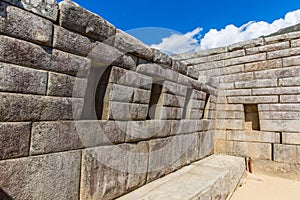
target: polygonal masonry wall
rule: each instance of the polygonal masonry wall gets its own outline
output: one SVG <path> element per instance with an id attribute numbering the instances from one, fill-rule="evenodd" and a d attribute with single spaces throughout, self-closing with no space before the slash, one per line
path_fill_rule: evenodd
<path id="1" fill-rule="evenodd" d="M 214 119 L 204 116 L 204 110 L 214 109 L 217 96 L 216 85 L 199 83 L 195 77 L 188 74 L 186 65 L 169 57 L 163 53 L 151 48 L 115 27 L 105 20 L 70 1 L 63 1 L 59 5 L 54 1 L 42 1 L 5 0 L 0 2 L 0 169 L 0 197 L 19 199 L 114 199 L 143 185 L 213 153 L 214 134 L 213 129 Z"/>

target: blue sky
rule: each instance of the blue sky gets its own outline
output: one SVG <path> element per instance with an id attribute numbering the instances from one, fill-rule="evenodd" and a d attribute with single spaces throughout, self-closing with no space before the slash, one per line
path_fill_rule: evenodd
<path id="1" fill-rule="evenodd" d="M 271 24 L 277 19 L 284 18 L 287 13 L 300 9 L 300 0 L 252 0 L 248 1 L 236 0 L 227 1 L 215 0 L 208 1 L 194 0 L 177 1 L 165 0 L 99 0 L 94 1 L 88 0 L 74 0 L 75 2 L 93 12 L 98 14 L 110 22 L 118 28 L 125 31 L 140 28 L 138 31 L 134 30 L 129 32 L 149 45 L 161 43 L 163 38 L 171 37 L 178 32 L 184 34 L 193 32 L 195 35 L 188 35 L 192 39 L 196 39 L 194 42 L 201 44 L 201 39 L 212 29 L 219 31 L 231 24 L 238 28 L 247 29 L 251 21 L 258 22 L 262 21 Z M 298 12 L 297 14 L 297 20 L 292 19 L 287 23 L 275 26 L 286 26 L 298 22 Z M 164 29 L 143 29 L 146 27 L 158 27 Z M 214 45 L 210 46 L 204 48 L 216 47 Z"/>

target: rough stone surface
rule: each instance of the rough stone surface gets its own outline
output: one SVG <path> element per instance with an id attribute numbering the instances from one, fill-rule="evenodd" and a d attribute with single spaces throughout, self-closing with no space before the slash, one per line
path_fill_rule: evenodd
<path id="1" fill-rule="evenodd" d="M 72 97 L 83 98 L 85 95 L 87 88 L 87 79 L 83 78 L 77 78 L 72 76 L 50 72 L 49 74 L 48 81 L 47 95 L 51 96 Z"/>
<path id="2" fill-rule="evenodd" d="M 115 27 L 105 20 L 99 16 L 89 11 L 70 1 L 63 1 L 59 4 L 60 14 L 59 21 L 61 26 L 79 33 L 83 35 L 87 36 L 96 40 L 110 44 L 113 42 L 113 37 L 115 34 Z"/>
<path id="3" fill-rule="evenodd" d="M 30 0 L 32 1 L 24 0 L 2 0 L 4 1 L 12 4 L 19 7 L 37 14 L 47 18 L 53 21 L 56 21 L 58 13 L 58 7 L 57 2 L 52 0 L 42 1 L 38 1 Z"/>
<path id="4" fill-rule="evenodd" d="M 300 164 L 300 146 L 298 145 L 287 145 L 275 144 L 274 147 L 274 161 L 286 163 L 299 164 Z"/>
<path id="5" fill-rule="evenodd" d="M 78 187 L 79 189 L 80 166 L 81 153 L 77 151 L 75 152 L 70 152 L 47 155 L 0 161 L 0 188 L 2 189 L 10 196 L 14 199 L 51 199 L 56 200 L 67 199 L 74 200 L 78 199 L 79 194 Z"/>
<path id="6" fill-rule="evenodd" d="M 41 121 L 64 120 L 78 119 L 80 118 L 83 101 L 82 99 L 62 98 L 58 98 L 46 97 L 31 95 L 25 95 L 4 93 L 0 93 L 0 102 L 1 100 L 0 110 L 2 114 L 0 117 L 0 121 L 8 122 L 29 121 L 36 121 L 43 120 Z"/>
<path id="7" fill-rule="evenodd" d="M 64 121 L 66 122 L 38 122 L 33 124 L 32 131 L 30 153 L 32 155 L 66 151 L 98 146 L 109 145 L 125 142 L 126 123 L 122 122 L 110 121 L 80 121 L 70 122 Z"/>
<path id="8" fill-rule="evenodd" d="M 148 145 L 142 142 L 135 145 L 122 145 L 107 147 L 101 147 L 89 149 L 83 151 L 83 159 L 82 168 L 83 172 L 81 177 L 80 192 L 80 199 L 114 199 L 133 189 L 144 184 L 146 180 L 146 176 L 148 159 Z"/>
<path id="9" fill-rule="evenodd" d="M 28 156 L 29 148 L 29 143 L 31 131 L 31 123 L 0 123 L 0 142 L 1 140 L 0 147 L 0 160 L 7 159 L 15 158 L 19 157 Z"/>
<path id="10" fill-rule="evenodd" d="M 114 48 L 115 47 L 126 53 L 130 53 L 144 59 L 151 60 L 153 59 L 153 53 L 150 47 L 149 47 L 143 43 L 132 36 L 120 30 L 117 30 L 115 38 Z"/>
<path id="11" fill-rule="evenodd" d="M 5 18 L 0 21 L 0 32 L 7 35 L 18 38 L 48 46 L 51 46 L 52 36 L 52 22 L 28 12 L 23 10 L 19 8 L 14 7 L 0 1 L 0 10 L 4 10 L 3 16 L 4 14 Z"/>
<path id="12" fill-rule="evenodd" d="M 47 80 L 48 76 L 46 71 L 40 71 L 14 65 L 2 63 L 0 63 L 0 91 L 24 93 L 45 95 L 46 93 L 47 84 Z"/>
<path id="13" fill-rule="evenodd" d="M 163 199 L 201 199 L 225 199 L 232 194 L 242 178 L 245 170 L 244 165 L 244 160 L 245 159 L 222 155 L 215 155 L 195 163 L 165 177 L 151 183 L 133 192 L 119 198 L 120 200 L 141 199 L 147 199 L 152 200 L 160 198 Z"/>
<path id="14" fill-rule="evenodd" d="M 171 57 L 164 53 L 156 49 L 152 49 L 153 55 L 154 55 L 153 57 L 153 61 L 156 63 L 161 64 L 163 65 L 171 68 L 172 66 L 172 61 Z"/>
<path id="15" fill-rule="evenodd" d="M 86 76 L 90 66 L 88 65 L 90 64 L 88 59 L 70 54 L 57 50 L 52 50 L 48 48 L 43 47 L 27 42 L 5 36 L 0 36 L 1 43 L 0 44 L 0 61 L 14 64 L 33 68 L 46 70 L 80 76 Z"/>

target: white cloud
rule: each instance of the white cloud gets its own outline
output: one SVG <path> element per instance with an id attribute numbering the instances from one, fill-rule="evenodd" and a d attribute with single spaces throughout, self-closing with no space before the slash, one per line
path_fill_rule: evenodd
<path id="1" fill-rule="evenodd" d="M 293 11 L 286 14 L 284 18 L 277 19 L 271 23 L 269 23 L 262 21 L 256 22 L 252 21 L 245 24 L 240 27 L 235 27 L 237 26 L 231 24 L 220 30 L 212 29 L 205 34 L 203 38 L 200 39 L 196 37 L 199 36 L 202 29 L 198 28 L 191 32 L 189 32 L 183 35 L 174 34 L 167 38 L 163 38 L 162 43 L 152 45 L 152 47 L 170 52 L 177 53 L 181 53 L 191 51 L 197 51 L 203 49 L 207 49 L 230 45 L 237 42 L 244 41 L 256 38 L 264 35 L 268 35 L 272 33 L 276 32 L 281 29 L 300 23 L 300 8 L 299 10 Z"/>
<path id="2" fill-rule="evenodd" d="M 159 44 L 154 44 L 150 46 L 153 48 L 155 48 L 171 54 L 177 54 L 192 51 L 198 47 L 199 45 L 199 39 L 200 35 L 199 35 L 202 30 L 202 28 L 196 28 L 196 29 L 183 35 L 181 35 L 177 33 L 172 34 L 170 37 L 164 38 L 163 38 L 161 43 Z"/>

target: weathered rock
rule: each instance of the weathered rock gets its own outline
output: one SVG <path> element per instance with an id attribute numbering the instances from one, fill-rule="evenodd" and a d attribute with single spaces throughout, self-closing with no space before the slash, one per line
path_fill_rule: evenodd
<path id="1" fill-rule="evenodd" d="M 30 11 L 39 15 L 47 18 L 53 21 L 56 21 L 58 13 L 58 7 L 57 2 L 52 0 L 42 1 L 36 1 L 18 0 L 2 0 L 4 1 L 24 9 Z"/>
<path id="2" fill-rule="evenodd" d="M 46 97 L 31 95 L 12 94 L 6 93 L 0 93 L 0 102 L 1 100 L 0 110 L 2 114 L 0 117 L 0 121 L 8 122 L 9 121 L 15 122 L 22 121 L 33 121 L 46 120 L 50 121 L 55 120 L 64 120 L 79 119 L 81 114 L 83 99 L 61 98 L 50 97 Z"/>
<path id="3" fill-rule="evenodd" d="M 149 47 L 137 39 L 130 35 L 120 30 L 117 30 L 115 38 L 114 47 L 115 47 L 126 53 L 130 53 L 137 56 L 150 61 L 151 60 L 153 59 L 153 53 L 150 47 Z"/>
<path id="4" fill-rule="evenodd" d="M 78 199 L 79 194 L 78 187 L 79 189 L 80 166 L 81 154 L 78 150 L 74 152 L 69 152 L 33 157 L 0 161 L 0 186 L 12 199 L 51 199 L 56 200 L 67 199 L 74 200 Z"/>
<path id="5" fill-rule="evenodd" d="M 87 56 L 93 51 L 97 44 L 96 42 L 86 37 L 74 32 L 72 32 L 62 27 L 54 25 L 53 47 L 55 48 L 63 51 L 82 56 L 86 57 Z"/>
<path id="6" fill-rule="evenodd" d="M 0 123 L 0 142 L 1 140 L 0 147 L 0 160 L 4 159 L 8 159 L 25 156 L 28 156 L 29 148 L 29 143 L 31 131 L 31 123 Z"/>
<path id="7" fill-rule="evenodd" d="M 139 66 L 138 64 L 136 71 L 140 73 L 148 75 L 156 79 L 160 79 L 164 80 L 165 78 L 165 69 L 161 66 L 157 64 L 140 64 Z"/>
<path id="8" fill-rule="evenodd" d="M 275 144 L 274 147 L 274 161 L 287 163 L 300 164 L 300 156 L 299 151 L 300 153 L 300 147 L 296 145 L 287 145 Z"/>
<path id="9" fill-rule="evenodd" d="M 90 61 L 88 59 L 70 54 L 54 49 L 54 50 L 36 45 L 31 43 L 9 37 L 5 36 L 0 36 L 1 43 L 0 44 L 0 61 L 33 68 L 46 70 L 58 72 L 78 76 L 86 76 L 88 72 L 90 65 Z"/>
<path id="10" fill-rule="evenodd" d="M 0 21 L 0 32 L 6 35 L 30 41 L 48 46 L 51 46 L 52 36 L 52 22 L 49 21 L 36 15 L 18 8 L 14 7 L 0 1 L 0 10 L 3 10 L 5 18 Z"/>
<path id="11" fill-rule="evenodd" d="M 131 190 L 145 183 L 148 159 L 147 156 L 148 148 L 145 143 L 140 143 L 136 145 L 123 145 L 104 147 L 94 148 L 83 151 L 82 171 L 80 194 L 81 199 L 114 199 L 125 193 L 129 190 Z"/>
<path id="12" fill-rule="evenodd" d="M 163 65 L 171 68 L 172 66 L 172 61 L 171 57 L 164 53 L 156 49 L 153 49 L 152 47 L 152 51 L 154 55 L 153 57 L 153 61 L 156 63 L 161 64 Z"/>
<path id="13" fill-rule="evenodd" d="M 115 27 L 105 20 L 99 16 L 89 11 L 70 1 L 64 1 L 59 4 L 60 13 L 59 22 L 61 26 L 79 33 L 83 35 L 87 36 L 93 39 L 110 44 L 112 44 L 113 40 L 113 36 L 115 35 Z"/>
<path id="14" fill-rule="evenodd" d="M 171 129 L 171 121 L 152 120 L 148 120 L 146 121 L 133 121 L 129 122 L 128 121 L 126 135 L 127 133 L 126 140 L 128 142 L 132 142 L 137 141 L 148 140 L 153 138 L 157 138 L 166 137 L 170 135 Z"/>
<path id="15" fill-rule="evenodd" d="M 57 152 L 66 151 L 99 146 L 106 145 L 110 145 L 123 142 L 125 141 L 126 123 L 121 122 L 109 121 L 78 121 L 72 122 L 62 121 L 60 122 L 38 122 L 33 124 L 32 131 L 30 153 L 32 155 L 43 154 Z"/>
<path id="16" fill-rule="evenodd" d="M 54 96 L 69 97 L 73 97 L 82 98 L 85 96 L 87 85 L 87 79 L 83 78 L 77 78 L 72 76 L 61 74 L 49 72 L 48 82 L 47 95 Z"/>
<path id="17" fill-rule="evenodd" d="M 0 63 L 0 91 L 12 92 L 27 93 L 44 95 L 46 94 L 47 82 L 47 72 L 43 71 L 40 71 L 14 65 L 2 63 Z"/>
<path id="18" fill-rule="evenodd" d="M 149 90 L 138 89 L 134 89 L 133 103 L 148 104 L 149 104 L 150 101 L 151 91 Z"/>
<path id="19" fill-rule="evenodd" d="M 174 61 L 172 65 L 172 69 L 184 75 L 188 74 L 187 73 L 187 67 L 186 65 L 179 61 Z"/>

